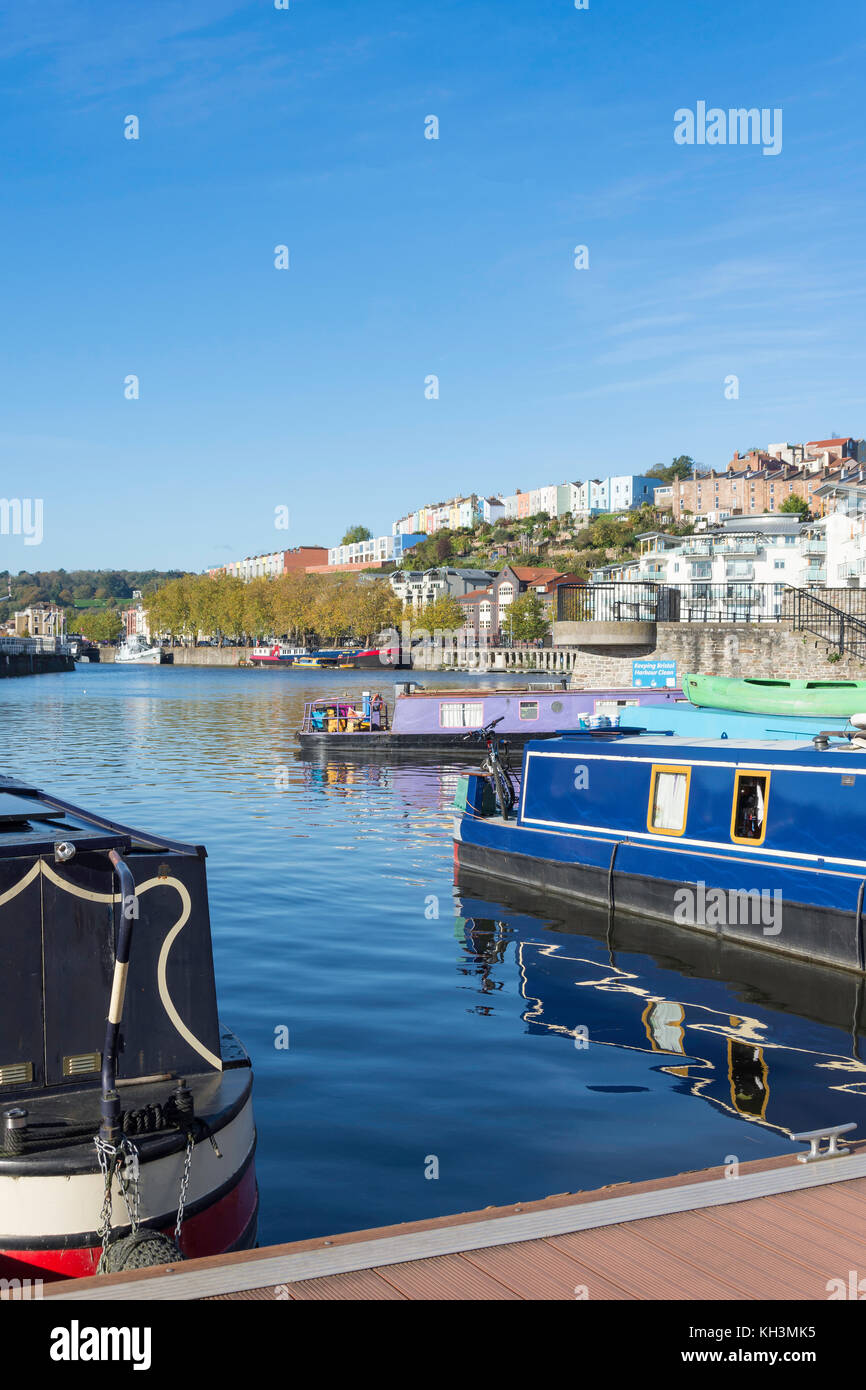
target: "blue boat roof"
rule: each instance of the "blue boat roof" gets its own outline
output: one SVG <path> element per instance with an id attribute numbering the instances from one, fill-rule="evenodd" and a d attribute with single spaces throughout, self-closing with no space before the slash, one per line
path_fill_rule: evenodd
<path id="1" fill-rule="evenodd" d="M 753 762 L 759 760 L 764 764 L 799 764 L 815 766 L 817 760 L 829 759 L 827 766 L 832 768 L 841 756 L 856 763 L 861 762 L 866 773 L 866 750 L 852 748 L 848 740 L 818 749 L 811 740 L 729 739 L 712 738 L 700 739 L 669 736 L 654 731 L 648 734 L 589 740 L 580 734 L 567 734 L 555 739 L 533 740 L 526 744 L 526 752 L 553 754 L 556 750 L 566 751 L 591 750 L 593 756 L 634 757 L 635 751 L 660 762 L 673 759 L 709 760 L 739 762 L 744 756 Z"/>

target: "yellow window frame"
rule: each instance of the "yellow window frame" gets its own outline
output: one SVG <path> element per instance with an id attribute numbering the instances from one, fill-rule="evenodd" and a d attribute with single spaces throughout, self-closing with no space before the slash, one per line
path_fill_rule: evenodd
<path id="1" fill-rule="evenodd" d="M 757 846 L 763 844 L 767 829 L 771 773 L 769 769 L 751 768 L 743 768 L 736 770 L 732 803 L 730 835 L 733 842 L 750 846 Z M 761 777 L 765 779 L 764 812 L 760 838 L 738 836 L 734 833 L 740 780 L 745 777 Z"/>
<path id="2" fill-rule="evenodd" d="M 675 765 L 653 764 L 651 768 L 650 788 L 647 815 L 647 829 L 654 834 L 673 836 L 681 836 L 685 834 L 687 822 L 690 793 L 690 778 L 692 769 L 690 765 Z M 657 776 L 661 773 L 667 773 L 686 776 L 686 783 L 685 800 L 682 825 L 680 829 L 670 829 L 658 827 L 652 824 L 653 809 L 655 798 Z"/>

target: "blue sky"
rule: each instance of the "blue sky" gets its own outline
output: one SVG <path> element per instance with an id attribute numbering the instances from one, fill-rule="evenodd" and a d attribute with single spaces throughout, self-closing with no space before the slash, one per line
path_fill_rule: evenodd
<path id="1" fill-rule="evenodd" d="M 378 534 L 409 508 L 465 490 L 489 492 L 644 468 L 684 452 L 713 467 L 753 444 L 866 432 L 863 396 L 864 6 L 846 1 L 593 0 L 582 12 L 569 0 L 294 0 L 285 12 L 268 0 L 152 0 L 140 5 L 45 0 L 3 8 L 0 24 L 0 496 L 44 498 L 44 542 L 0 535 L 0 568 L 201 567 L 287 544 L 336 544 L 347 525 L 361 521 Z M 783 109 L 783 151 L 771 158 L 754 146 L 678 146 L 673 139 L 675 110 L 707 105 Z M 274 269 L 275 245 L 290 246 L 290 270 Z M 574 245 L 589 246 L 589 269 L 573 268 Z M 140 140 L 124 140 L 124 117 L 139 117 Z M 290 507 L 290 530 L 274 529 L 274 508 Z M 439 141 L 424 139 L 425 116 L 439 117 Z M 127 375 L 140 377 L 140 399 L 123 398 Z M 440 399 L 424 399 L 427 375 L 439 375 Z M 727 375 L 739 376 L 739 400 L 724 398 Z"/>

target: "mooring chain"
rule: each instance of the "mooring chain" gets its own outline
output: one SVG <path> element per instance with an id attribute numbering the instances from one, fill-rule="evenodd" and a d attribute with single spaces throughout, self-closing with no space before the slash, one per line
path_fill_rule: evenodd
<path id="1" fill-rule="evenodd" d="M 104 1261 L 111 1231 L 112 1198 L 111 1189 L 113 1172 L 118 1160 L 118 1150 L 113 1146 L 102 1140 L 99 1136 L 95 1136 L 94 1141 L 96 1148 L 99 1166 L 104 1178 L 104 1192 L 99 1231 L 102 1249 L 102 1256 Z"/>
<path id="2" fill-rule="evenodd" d="M 140 1223 L 140 1166 L 138 1150 L 133 1142 L 125 1137 L 121 1141 L 118 1153 L 123 1156 L 124 1162 L 118 1162 L 118 1180 L 130 1220 L 131 1232 L 135 1236 Z"/>
<path id="3" fill-rule="evenodd" d="M 128 1214 L 132 1235 L 136 1234 L 140 1225 L 141 1194 L 140 1187 L 140 1161 L 137 1146 L 125 1135 L 118 1146 L 111 1145 L 96 1135 L 94 1139 L 100 1169 L 105 1183 L 99 1230 L 104 1262 L 112 1227 L 112 1181 L 116 1171 L 119 1186 Z M 183 1171 L 180 1184 L 178 1208 L 174 1235 L 175 1243 L 179 1249 L 190 1180 L 192 1157 L 196 1139 L 191 1128 L 187 1132 Z M 215 1151 L 219 1154 L 215 1141 L 211 1138 Z"/>
<path id="4" fill-rule="evenodd" d="M 100 1169 L 104 1178 L 104 1192 L 99 1231 L 104 1261 L 112 1227 L 112 1182 L 115 1171 L 128 1214 L 132 1233 L 136 1233 L 140 1224 L 140 1166 L 138 1149 L 129 1139 L 123 1138 L 118 1146 L 113 1146 L 97 1135 L 94 1139 Z"/>
<path id="5" fill-rule="evenodd" d="M 182 1227 L 184 1216 L 184 1211 L 189 1185 L 192 1156 L 195 1143 L 195 1137 L 190 1129 L 187 1133 L 187 1140 L 184 1167 L 180 1187 L 178 1210 L 174 1237 L 176 1246 L 180 1249 Z"/>

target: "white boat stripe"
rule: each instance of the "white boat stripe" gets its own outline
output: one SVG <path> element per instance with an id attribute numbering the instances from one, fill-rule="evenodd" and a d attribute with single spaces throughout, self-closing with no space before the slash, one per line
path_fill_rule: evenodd
<path id="1" fill-rule="evenodd" d="M 664 756 L 642 757 L 620 754 L 603 755 L 596 753 L 570 752 L 543 752 L 539 750 L 528 750 L 527 759 L 535 757 L 546 758 L 569 758 L 582 762 L 592 760 L 630 762 L 656 764 L 663 760 L 666 765 L 686 766 L 691 767 L 704 766 L 735 769 L 746 768 L 763 770 L 799 772 L 812 774 L 823 773 L 854 775 L 866 775 L 866 764 L 855 767 L 837 766 L 809 767 L 797 764 L 793 765 L 779 764 L 754 757 L 744 760 L 712 760 L 701 758 L 681 758 Z"/>
<path id="2" fill-rule="evenodd" d="M 682 844 L 701 847 L 705 844 L 713 853 L 705 853 L 704 857 L 725 860 L 735 860 L 737 854 L 743 847 L 734 845 L 724 846 L 714 842 L 684 840 L 680 837 L 667 837 L 663 840 L 656 841 L 645 835 L 655 849 L 672 853 L 682 852 L 691 853 L 689 849 L 681 851 Z M 866 878 L 866 861 L 846 860 L 829 860 L 814 856 L 817 867 L 806 863 L 797 863 L 797 869 L 805 873 L 830 873 L 837 877 L 851 878 L 856 881 Z M 603 827 L 569 827 L 572 839 L 597 839 L 608 845 L 618 844 L 625 845 L 638 840 L 637 832 L 624 832 L 616 830 L 607 830 Z M 549 833 L 544 822 L 538 824 L 526 823 L 520 827 L 528 833 L 544 834 Z M 850 874 L 825 866 L 840 864 L 860 869 L 858 873 Z M 781 864 L 755 858 L 750 864 L 781 869 Z M 788 854 L 782 851 L 750 849 L 747 853 Z M 612 838 L 601 839 L 606 835 Z M 560 823 L 550 822 L 555 826 Z"/>
<path id="3" fill-rule="evenodd" d="M 627 840 L 641 841 L 671 850 L 684 846 L 717 850 L 723 849 L 734 857 L 774 856 L 782 860 L 803 860 L 818 864 L 837 865 L 860 869 L 866 875 L 866 861 L 834 856 L 824 856 L 770 848 L 766 846 L 724 845 L 717 841 L 708 841 L 677 836 L 677 845 L 670 844 L 670 837 L 655 836 L 650 832 L 594 825 L 585 825 L 525 816 L 525 804 L 528 776 L 523 776 L 520 817 L 521 825 L 528 829 L 537 828 L 565 831 L 578 837 L 582 834 L 595 834 L 622 837 Z M 813 769 L 775 765 L 752 760 L 748 763 L 730 762 L 712 762 L 666 758 L 665 766 L 707 766 L 731 768 L 751 767 L 772 772 L 777 770 L 814 772 L 825 771 L 848 773 L 856 769 Z M 531 757 L 568 759 L 579 762 L 590 760 L 606 761 L 610 755 L 538 751 L 530 749 L 527 753 L 527 763 Z M 616 755 L 618 761 L 654 764 L 660 762 L 658 757 L 646 758 Z M 855 770 L 864 773 L 866 768 Z"/>

